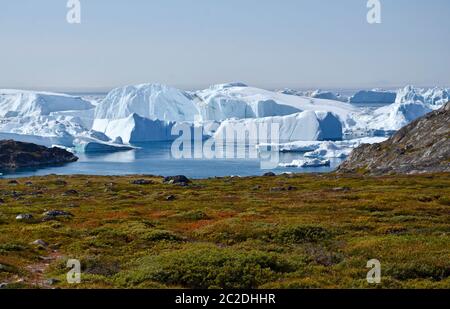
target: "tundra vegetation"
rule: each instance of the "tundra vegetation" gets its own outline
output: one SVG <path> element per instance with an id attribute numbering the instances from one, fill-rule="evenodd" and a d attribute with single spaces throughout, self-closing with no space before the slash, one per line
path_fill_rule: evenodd
<path id="1" fill-rule="evenodd" d="M 0 181 L 0 283 L 7 288 L 317 288 L 450 288 L 450 173 L 408 176 L 318 175 L 285 175 L 270 177 L 226 178 L 195 180 L 189 183 L 165 182 L 161 177 L 145 176 L 113 177 L 75 176 L 52 176 Z M 382 283 L 372 286 L 366 281 L 367 261 L 378 258 L 382 266 Z M 81 284 L 71 285 L 66 282 L 66 262 L 71 259 L 81 260 Z"/>

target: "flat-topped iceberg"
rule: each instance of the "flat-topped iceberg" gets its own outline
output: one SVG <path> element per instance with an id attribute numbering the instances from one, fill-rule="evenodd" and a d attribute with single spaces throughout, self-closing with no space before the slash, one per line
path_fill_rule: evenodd
<path id="1" fill-rule="evenodd" d="M 390 104 L 394 103 L 396 100 L 397 94 L 396 92 L 380 90 L 381 89 L 375 89 L 373 90 L 368 90 L 370 91 L 364 90 L 358 91 L 358 92 L 349 98 L 349 102 L 352 103 L 356 104 L 361 103 L 371 103 Z"/>
<path id="2" fill-rule="evenodd" d="M 94 106 L 89 102 L 79 97 L 61 94 L 46 92 L 39 92 L 20 90 L 0 90 L 0 117 L 16 117 L 39 116 L 48 115 L 53 112 L 73 110 L 79 111 L 92 109 Z"/>

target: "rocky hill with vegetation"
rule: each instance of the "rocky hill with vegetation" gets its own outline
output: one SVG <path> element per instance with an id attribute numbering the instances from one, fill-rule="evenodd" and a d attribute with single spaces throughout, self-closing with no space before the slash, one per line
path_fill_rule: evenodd
<path id="1" fill-rule="evenodd" d="M 360 173 L 373 175 L 392 174 L 413 174 L 439 172 L 450 172 L 450 102 L 438 110 L 432 112 L 406 126 L 399 131 L 387 141 L 379 144 L 367 145 L 363 145 L 355 149 L 347 161 L 342 164 L 338 170 L 339 173 Z"/>

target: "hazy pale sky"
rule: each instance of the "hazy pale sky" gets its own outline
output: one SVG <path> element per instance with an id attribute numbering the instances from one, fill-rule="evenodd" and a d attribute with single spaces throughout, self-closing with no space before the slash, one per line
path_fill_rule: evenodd
<path id="1" fill-rule="evenodd" d="M 268 88 L 285 87 L 307 88 L 311 87 L 340 88 L 394 87 L 408 84 L 450 86 L 450 28 L 449 24 L 450 0 L 382 0 L 382 24 L 373 25 L 366 23 L 367 0 L 114 0 L 81 0 L 82 12 L 80 26 L 66 23 L 67 0 L 0 0 L 0 87 L 58 90 L 100 90 L 122 85 L 149 82 L 164 83 L 183 88 L 196 88 L 215 83 L 237 81 Z"/>

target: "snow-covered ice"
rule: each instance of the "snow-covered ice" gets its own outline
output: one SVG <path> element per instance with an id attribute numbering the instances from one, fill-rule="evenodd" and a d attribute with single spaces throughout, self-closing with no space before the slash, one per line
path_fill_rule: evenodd
<path id="1" fill-rule="evenodd" d="M 94 106 L 89 102 L 79 97 L 72 96 L 63 94 L 59 94 L 47 92 L 37 92 L 21 90 L 4 90 L 0 90 L 0 117 L 16 117 L 39 116 L 48 115 L 53 112 L 72 110 L 76 110 L 79 111 L 92 109 Z"/>
<path id="2" fill-rule="evenodd" d="M 95 119 L 108 119 L 110 120 L 126 118 L 133 114 L 154 120 L 171 121 L 194 121 L 198 112 L 194 103 L 189 99 L 185 93 L 175 88 L 158 84 L 142 84 L 140 85 L 123 87 L 112 90 L 100 104 L 96 106 Z"/>

